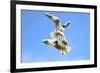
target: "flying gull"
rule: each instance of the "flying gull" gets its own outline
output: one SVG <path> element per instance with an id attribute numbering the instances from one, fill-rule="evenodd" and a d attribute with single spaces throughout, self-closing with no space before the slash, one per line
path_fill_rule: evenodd
<path id="1" fill-rule="evenodd" d="M 66 39 L 65 35 L 64 34 L 65 27 L 66 28 L 69 26 L 70 22 L 68 22 L 63 25 L 61 25 L 60 19 L 57 17 L 46 12 L 44 14 L 51 20 L 54 22 L 55 26 L 55 30 L 52 32 L 51 33 L 51 38 L 53 39 L 45 39 L 42 41 L 46 44 L 53 46 L 59 50 L 62 54 L 64 54 L 68 53 L 70 48 L 67 40 Z"/>

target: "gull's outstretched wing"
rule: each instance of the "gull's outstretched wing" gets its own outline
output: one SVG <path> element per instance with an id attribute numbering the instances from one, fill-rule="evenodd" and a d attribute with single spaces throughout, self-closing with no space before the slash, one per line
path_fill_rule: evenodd
<path id="1" fill-rule="evenodd" d="M 56 42 L 55 44 L 56 40 L 57 39 L 45 39 L 43 40 L 42 41 L 42 42 L 48 45 L 55 46 Z"/>
<path id="2" fill-rule="evenodd" d="M 60 23 L 60 19 L 57 17 L 46 12 L 44 14 L 55 23 L 56 28 L 60 26 L 61 26 Z"/>

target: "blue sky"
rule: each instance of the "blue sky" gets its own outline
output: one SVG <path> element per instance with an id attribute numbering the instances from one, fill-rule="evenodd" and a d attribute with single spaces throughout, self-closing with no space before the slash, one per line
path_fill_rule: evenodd
<path id="1" fill-rule="evenodd" d="M 21 59 L 22 63 L 26 63 L 30 62 L 34 63 L 35 62 L 43 62 L 60 61 L 67 61 L 82 60 L 86 60 L 90 59 L 90 15 L 89 13 L 69 12 L 52 12 L 44 11 L 26 10 L 22 10 L 21 13 L 21 24 L 22 32 L 21 30 L 22 39 L 21 50 L 22 54 Z M 47 12 L 56 16 L 60 18 L 61 19 L 61 23 L 63 24 L 67 21 L 71 21 L 71 23 L 67 29 L 65 31 L 65 35 L 72 49 L 70 53 L 65 55 L 60 54 L 58 50 L 55 48 L 51 46 L 46 45 L 43 43 L 42 42 L 43 39 L 50 39 L 50 32 L 52 32 L 53 31 L 55 27 L 53 22 L 44 15 L 44 12 Z"/>

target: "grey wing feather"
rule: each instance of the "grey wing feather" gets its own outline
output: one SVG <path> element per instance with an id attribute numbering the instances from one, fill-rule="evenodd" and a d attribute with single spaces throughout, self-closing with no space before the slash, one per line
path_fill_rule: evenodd
<path id="1" fill-rule="evenodd" d="M 60 19 L 57 17 L 46 12 L 44 14 L 55 23 L 56 27 L 60 26 Z"/>

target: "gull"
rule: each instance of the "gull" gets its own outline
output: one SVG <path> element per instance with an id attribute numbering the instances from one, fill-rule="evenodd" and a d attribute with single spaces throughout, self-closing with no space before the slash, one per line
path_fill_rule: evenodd
<path id="1" fill-rule="evenodd" d="M 68 43 L 68 42 L 65 37 L 64 32 L 65 28 L 67 28 L 69 26 L 70 22 L 68 22 L 63 25 L 61 25 L 60 19 L 57 17 L 46 12 L 44 14 L 51 20 L 54 22 L 55 26 L 55 30 L 52 32 L 51 33 L 51 39 L 46 39 L 42 40 L 43 42 L 44 43 L 48 45 L 50 45 L 56 48 L 60 51 L 61 54 L 65 54 L 70 52 L 71 48 Z"/>
<path id="2" fill-rule="evenodd" d="M 64 40 L 67 42 L 68 42 L 65 37 L 64 32 L 65 28 L 67 28 L 69 26 L 70 22 L 67 22 L 63 25 L 61 25 L 60 19 L 57 17 L 46 12 L 44 14 L 51 20 L 54 22 L 55 26 L 55 30 L 52 32 L 51 33 L 51 37 L 54 39 L 59 39 L 59 37 L 60 35 L 63 39 Z"/>

